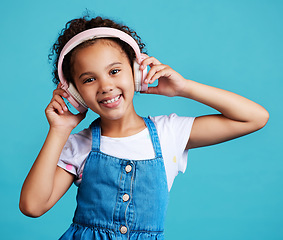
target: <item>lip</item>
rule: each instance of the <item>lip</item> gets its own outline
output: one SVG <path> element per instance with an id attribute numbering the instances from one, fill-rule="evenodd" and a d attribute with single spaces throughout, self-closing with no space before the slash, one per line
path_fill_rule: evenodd
<path id="1" fill-rule="evenodd" d="M 122 94 L 119 94 L 119 95 L 103 98 L 100 102 L 99 100 L 99 104 L 104 107 L 110 108 L 114 108 L 116 107 L 121 103 L 122 99 Z M 111 100 L 114 102 L 108 102 L 108 103 L 105 101 L 109 101 Z M 119 98 L 115 101 L 112 100 L 114 99 L 116 99 L 114 98 Z"/>

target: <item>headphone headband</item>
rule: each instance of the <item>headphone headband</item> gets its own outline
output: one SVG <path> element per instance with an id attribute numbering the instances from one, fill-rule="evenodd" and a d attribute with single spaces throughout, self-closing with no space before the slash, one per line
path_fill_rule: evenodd
<path id="1" fill-rule="evenodd" d="M 77 46 L 84 42 L 88 40 L 100 38 L 108 38 L 113 37 L 118 38 L 125 42 L 129 44 L 135 52 L 136 57 L 136 61 L 140 64 L 142 60 L 140 50 L 138 45 L 134 39 L 131 36 L 124 32 L 120 30 L 108 27 L 96 27 L 98 28 L 94 28 L 86 30 L 76 35 L 68 41 L 62 50 L 59 57 L 58 64 L 58 72 L 59 78 L 63 86 L 62 87 L 63 89 L 68 88 L 68 84 L 63 74 L 62 67 L 63 60 L 65 56 L 66 55 L 73 49 Z"/>

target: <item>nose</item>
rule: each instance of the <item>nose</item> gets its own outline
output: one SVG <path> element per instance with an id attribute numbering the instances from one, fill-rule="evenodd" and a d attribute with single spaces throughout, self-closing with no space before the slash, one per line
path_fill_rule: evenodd
<path id="1" fill-rule="evenodd" d="M 99 85 L 99 90 L 98 92 L 103 94 L 113 91 L 114 87 L 113 82 L 110 78 L 104 78 L 102 79 L 99 80 L 100 87 Z"/>

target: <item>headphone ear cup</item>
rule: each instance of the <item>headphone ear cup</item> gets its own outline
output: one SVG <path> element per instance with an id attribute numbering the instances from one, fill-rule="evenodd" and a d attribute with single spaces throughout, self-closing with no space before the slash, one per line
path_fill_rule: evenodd
<path id="1" fill-rule="evenodd" d="M 147 74 L 147 68 L 143 69 L 145 70 L 140 70 L 140 66 L 136 60 L 135 59 L 133 66 L 134 75 L 135 91 L 138 92 L 143 91 L 147 91 L 148 89 L 148 84 L 144 83 L 144 79 L 146 78 Z"/>
<path id="2" fill-rule="evenodd" d="M 135 59 L 133 66 L 134 78 L 135 87 L 135 91 L 139 92 L 140 90 L 141 92 L 141 87 L 142 73 L 140 69 L 139 70 L 140 66 Z"/>
<path id="3" fill-rule="evenodd" d="M 72 83 L 69 83 L 69 85 L 67 91 L 70 95 L 67 99 L 77 110 L 81 112 L 86 111 L 87 107 L 88 108 L 85 102 L 75 87 Z"/>

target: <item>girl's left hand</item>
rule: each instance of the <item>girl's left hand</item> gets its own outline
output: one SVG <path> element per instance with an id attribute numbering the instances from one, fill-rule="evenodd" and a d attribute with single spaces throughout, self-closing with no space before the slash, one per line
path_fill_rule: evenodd
<path id="1" fill-rule="evenodd" d="M 181 92 L 184 88 L 184 85 L 186 81 L 187 80 L 180 75 L 180 74 L 173 70 L 170 66 L 160 63 L 156 58 L 152 57 L 147 57 L 147 58 L 143 60 L 140 69 L 143 70 L 147 67 L 145 66 L 150 66 L 150 69 L 145 80 L 145 83 L 151 84 L 158 80 L 158 85 L 154 87 L 149 87 L 147 91 L 142 92 L 142 93 L 153 94 L 164 95 L 169 97 L 178 96 L 179 96 Z"/>

